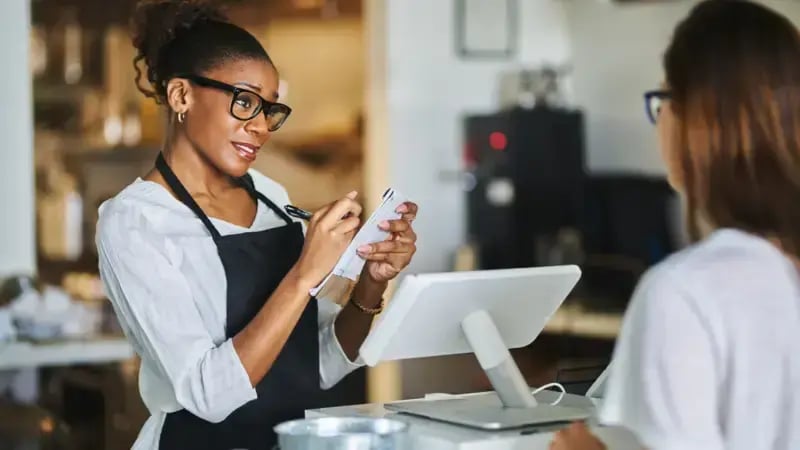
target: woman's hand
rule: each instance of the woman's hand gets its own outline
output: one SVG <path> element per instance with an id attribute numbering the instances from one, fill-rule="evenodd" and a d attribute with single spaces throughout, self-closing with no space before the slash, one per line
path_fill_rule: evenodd
<path id="1" fill-rule="evenodd" d="M 335 330 L 337 338 L 348 359 L 354 362 L 358 356 L 359 350 L 369 332 L 374 316 L 370 314 L 365 314 L 362 308 L 379 308 L 387 283 L 408 265 L 416 249 L 416 236 L 410 224 L 415 219 L 418 208 L 416 204 L 408 202 L 397 207 L 397 212 L 401 214 L 400 219 L 389 221 L 380 225 L 381 229 L 389 231 L 390 235 L 385 241 L 364 246 L 356 250 L 366 261 L 361 276 L 353 289 L 350 303 L 337 315 Z M 357 303 L 361 308 L 352 305 Z"/>
<path id="2" fill-rule="evenodd" d="M 317 285 L 332 271 L 338 260 L 353 238 L 358 229 L 360 222 L 359 216 L 362 208 L 355 200 L 358 194 L 354 191 L 343 198 L 326 206 L 314 213 L 308 224 L 303 250 L 293 270 L 300 281 L 310 289 Z"/>
<path id="3" fill-rule="evenodd" d="M 591 433 L 586 425 L 582 422 L 576 422 L 568 427 L 558 431 L 555 435 L 553 440 L 550 446 L 550 450 L 606 450 L 605 445 Z"/>
<path id="4" fill-rule="evenodd" d="M 398 207 L 397 212 L 402 214 L 400 219 L 383 222 L 379 226 L 382 230 L 391 232 L 389 236 L 385 241 L 363 246 L 357 250 L 359 255 L 367 261 L 363 272 L 369 276 L 370 281 L 377 283 L 384 283 L 396 277 L 410 262 L 416 250 L 416 243 L 417 237 L 411 224 L 416 217 L 418 206 L 411 202 L 406 202 Z"/>

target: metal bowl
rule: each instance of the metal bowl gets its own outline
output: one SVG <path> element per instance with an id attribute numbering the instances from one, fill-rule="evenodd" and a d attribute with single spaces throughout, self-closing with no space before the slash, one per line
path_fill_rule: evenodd
<path id="1" fill-rule="evenodd" d="M 323 418 L 296 420 L 282 423 L 275 427 L 278 438 L 279 450 L 407 450 L 407 433 L 408 425 L 401 421 L 379 418 L 343 417 L 327 417 Z"/>

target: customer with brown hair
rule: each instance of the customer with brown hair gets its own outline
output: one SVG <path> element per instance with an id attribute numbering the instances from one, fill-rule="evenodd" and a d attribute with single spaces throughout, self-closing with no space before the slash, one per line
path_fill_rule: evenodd
<path id="1" fill-rule="evenodd" d="M 657 124 L 671 184 L 685 197 L 691 234 L 698 242 L 651 270 L 642 281 L 628 309 L 613 359 L 599 419 L 606 424 L 625 426 L 635 433 L 646 448 L 653 450 L 679 449 L 784 450 L 800 448 L 800 279 L 798 272 L 800 249 L 800 34 L 788 19 L 758 4 L 741 0 L 711 0 L 699 3 L 677 28 L 664 58 L 665 88 L 645 94 L 650 118 Z M 555 450 L 604 448 L 581 423 L 557 434 L 551 448 Z"/>

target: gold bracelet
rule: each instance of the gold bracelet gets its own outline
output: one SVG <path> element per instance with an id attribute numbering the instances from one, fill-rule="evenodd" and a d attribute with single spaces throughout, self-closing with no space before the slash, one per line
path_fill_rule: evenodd
<path id="1" fill-rule="evenodd" d="M 371 315 L 376 315 L 382 312 L 384 305 L 384 300 L 382 297 L 378 307 L 373 308 L 369 308 L 365 306 L 360 303 L 353 297 L 351 297 L 350 301 L 357 309 L 363 313 Z"/>

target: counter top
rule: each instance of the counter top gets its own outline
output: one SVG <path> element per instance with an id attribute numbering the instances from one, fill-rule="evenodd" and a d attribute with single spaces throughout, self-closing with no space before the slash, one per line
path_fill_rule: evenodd
<path id="1" fill-rule="evenodd" d="M 385 409 L 382 404 L 374 403 L 306 411 L 307 418 L 327 417 L 389 417 L 408 423 L 413 449 L 439 450 L 548 450 L 554 431 L 561 426 L 542 426 L 498 432 L 489 432 L 425 419 L 398 413 Z M 638 442 L 632 434 L 623 429 L 611 427 L 593 427 L 594 432 L 605 442 L 608 447 L 617 450 L 641 450 Z M 566 394 L 558 405 L 595 410 L 595 400 L 581 396 Z M 537 400 L 544 403 L 554 401 L 559 394 L 554 392 L 545 391 L 536 395 Z M 493 396 L 494 393 L 470 394 Z"/>
<path id="2" fill-rule="evenodd" d="M 5 343 L 0 343 L 0 370 L 8 370 L 29 367 L 61 366 L 83 364 L 100 364 L 125 360 L 134 356 L 133 349 L 124 337 L 114 336 L 100 336 L 86 339 L 66 340 L 59 340 L 40 343 L 25 341 L 13 341 Z"/>

